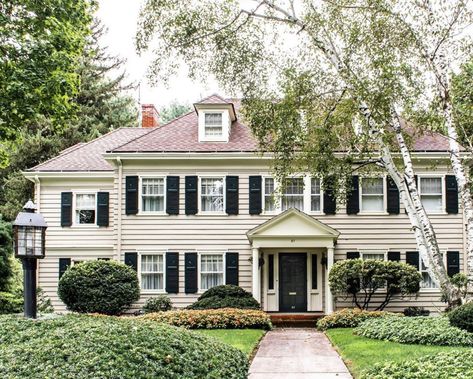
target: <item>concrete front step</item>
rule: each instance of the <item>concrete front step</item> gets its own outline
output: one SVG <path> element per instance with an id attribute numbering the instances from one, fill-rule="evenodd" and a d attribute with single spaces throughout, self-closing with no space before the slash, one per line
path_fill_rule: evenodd
<path id="1" fill-rule="evenodd" d="M 317 320 L 325 316 L 321 313 L 277 313 L 269 313 L 272 322 L 274 326 L 279 327 L 315 327 Z"/>

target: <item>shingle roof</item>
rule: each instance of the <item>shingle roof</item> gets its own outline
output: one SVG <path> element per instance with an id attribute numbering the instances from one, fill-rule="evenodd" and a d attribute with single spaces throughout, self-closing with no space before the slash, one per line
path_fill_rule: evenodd
<path id="1" fill-rule="evenodd" d="M 28 170 L 29 171 L 109 171 L 113 169 L 109 163 L 103 158 L 103 154 L 108 150 L 115 148 L 129 141 L 152 131 L 152 128 L 121 128 L 112 131 L 87 143 L 79 143 L 63 151 L 57 156 Z"/>
<path id="2" fill-rule="evenodd" d="M 237 121 L 233 122 L 228 142 L 198 142 L 198 116 L 196 111 L 192 111 L 164 125 L 154 128 L 122 128 L 113 131 L 88 143 L 78 144 L 62 152 L 56 157 L 34 167 L 28 171 L 109 171 L 113 169 L 103 156 L 106 152 L 121 153 L 145 152 L 149 153 L 156 152 L 199 152 L 203 153 L 222 152 L 254 152 L 258 151 L 258 145 L 249 127 Z M 444 136 L 433 132 L 417 136 L 413 144 L 413 151 L 439 152 L 448 151 L 448 139 Z M 226 100 L 217 95 L 211 95 L 196 104 L 233 104 L 238 112 L 239 100 Z"/>

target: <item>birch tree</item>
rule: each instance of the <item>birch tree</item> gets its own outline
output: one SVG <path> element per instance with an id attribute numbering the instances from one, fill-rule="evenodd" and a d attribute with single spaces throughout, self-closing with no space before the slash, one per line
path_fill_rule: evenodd
<path id="1" fill-rule="evenodd" d="M 154 50 L 156 58 L 150 69 L 150 79 L 167 80 L 182 62 L 187 63 L 191 77 L 213 75 L 227 90 L 243 94 L 243 113 L 260 143 L 261 149 L 274 155 L 276 175 L 282 178 L 295 172 L 307 172 L 318 175 L 337 177 L 336 183 L 342 183 L 352 170 L 385 170 L 397 185 L 414 233 L 420 254 L 432 277 L 440 286 L 449 303 L 454 303 L 458 296 L 447 275 L 433 226 L 422 204 L 415 180 L 409 141 L 401 117 L 401 111 L 415 109 L 430 83 L 420 79 L 426 76 L 411 53 L 416 46 L 418 35 L 398 15 L 410 2 L 382 0 L 360 1 L 353 0 L 287 1 L 258 0 L 254 1 L 204 1 L 194 2 L 162 0 L 148 0 L 143 8 L 137 39 L 138 51 Z"/>

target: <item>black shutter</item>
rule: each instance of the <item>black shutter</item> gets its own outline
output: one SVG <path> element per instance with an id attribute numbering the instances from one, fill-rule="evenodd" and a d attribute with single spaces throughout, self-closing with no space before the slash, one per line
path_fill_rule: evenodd
<path id="1" fill-rule="evenodd" d="M 65 272 L 71 265 L 71 258 L 59 258 L 59 280 Z"/>
<path id="2" fill-rule="evenodd" d="M 227 252 L 226 255 L 225 259 L 226 263 L 226 284 L 234 285 L 238 286 L 239 284 L 239 253 L 237 252 Z"/>
<path id="3" fill-rule="evenodd" d="M 126 215 L 138 214 L 138 190 L 139 180 L 138 176 L 126 176 Z"/>
<path id="4" fill-rule="evenodd" d="M 61 225 L 62 227 L 71 226 L 72 224 L 72 206 L 73 196 L 72 192 L 62 192 L 61 195 Z"/>
<path id="5" fill-rule="evenodd" d="M 347 198 L 347 204 L 346 211 L 347 209 L 347 214 L 355 214 L 359 213 L 359 177 L 357 176 L 352 176 L 352 187 L 350 193 L 348 193 Z"/>
<path id="6" fill-rule="evenodd" d="M 388 261 L 391 261 L 400 262 L 400 252 L 390 251 L 388 251 Z"/>
<path id="7" fill-rule="evenodd" d="M 458 190 L 456 178 L 454 175 L 445 175 L 446 195 L 446 212 L 450 214 L 458 214 Z"/>
<path id="8" fill-rule="evenodd" d="M 97 195 L 97 225 L 105 227 L 109 226 L 109 192 L 98 192 Z"/>
<path id="9" fill-rule="evenodd" d="M 416 267 L 417 270 L 419 270 L 419 252 L 417 251 L 410 251 L 406 252 L 406 263 Z"/>
<path id="10" fill-rule="evenodd" d="M 180 180 L 179 176 L 167 176 L 166 181 L 166 210 L 167 214 L 172 215 L 179 215 L 179 185 Z"/>
<path id="11" fill-rule="evenodd" d="M 387 179 L 387 212 L 390 214 L 399 214 L 400 212 L 400 204 L 399 191 L 397 186 L 392 178 L 388 176 Z"/>
<path id="12" fill-rule="evenodd" d="M 175 252 L 167 252 L 166 255 L 166 293 L 179 293 L 179 253 Z"/>
<path id="13" fill-rule="evenodd" d="M 226 176 L 226 213 L 228 214 L 237 215 L 239 212 L 239 176 Z"/>
<path id="14" fill-rule="evenodd" d="M 198 253 L 185 253 L 185 293 L 197 293 L 198 289 L 197 254 Z"/>
<path id="15" fill-rule="evenodd" d="M 273 290 L 274 288 L 274 254 L 269 254 L 268 257 L 268 288 L 269 290 Z"/>
<path id="16" fill-rule="evenodd" d="M 124 255 L 124 263 L 132 268 L 136 271 L 138 270 L 138 254 L 135 252 L 126 252 Z"/>
<path id="17" fill-rule="evenodd" d="M 198 183 L 198 176 L 185 176 L 185 215 L 193 215 L 197 214 L 198 210 L 198 193 L 197 189 Z"/>
<path id="18" fill-rule="evenodd" d="M 261 214 L 262 210 L 262 176 L 249 176 L 249 214 L 254 215 Z"/>
<path id="19" fill-rule="evenodd" d="M 360 258 L 360 253 L 358 252 L 347 252 L 347 259 L 356 259 Z"/>
<path id="20" fill-rule="evenodd" d="M 447 272 L 450 277 L 460 272 L 460 255 L 458 251 L 448 251 L 447 254 Z"/>
<path id="21" fill-rule="evenodd" d="M 312 259 L 311 266 L 312 272 L 312 289 L 317 289 L 318 283 L 318 261 L 317 263 L 318 255 L 316 254 L 312 254 Z"/>
<path id="22" fill-rule="evenodd" d="M 336 212 L 336 203 L 335 194 L 333 190 L 334 178 L 333 176 L 328 176 L 330 177 L 325 178 L 326 184 L 324 187 L 324 192 L 323 197 L 324 199 L 323 210 L 325 214 L 335 214 Z"/>

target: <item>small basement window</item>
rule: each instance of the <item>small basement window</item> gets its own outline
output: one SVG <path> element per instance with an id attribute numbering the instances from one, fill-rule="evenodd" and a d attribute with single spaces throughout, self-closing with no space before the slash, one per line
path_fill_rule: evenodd
<path id="1" fill-rule="evenodd" d="M 75 194 L 75 224 L 96 224 L 96 193 L 83 193 L 81 194 Z"/>

